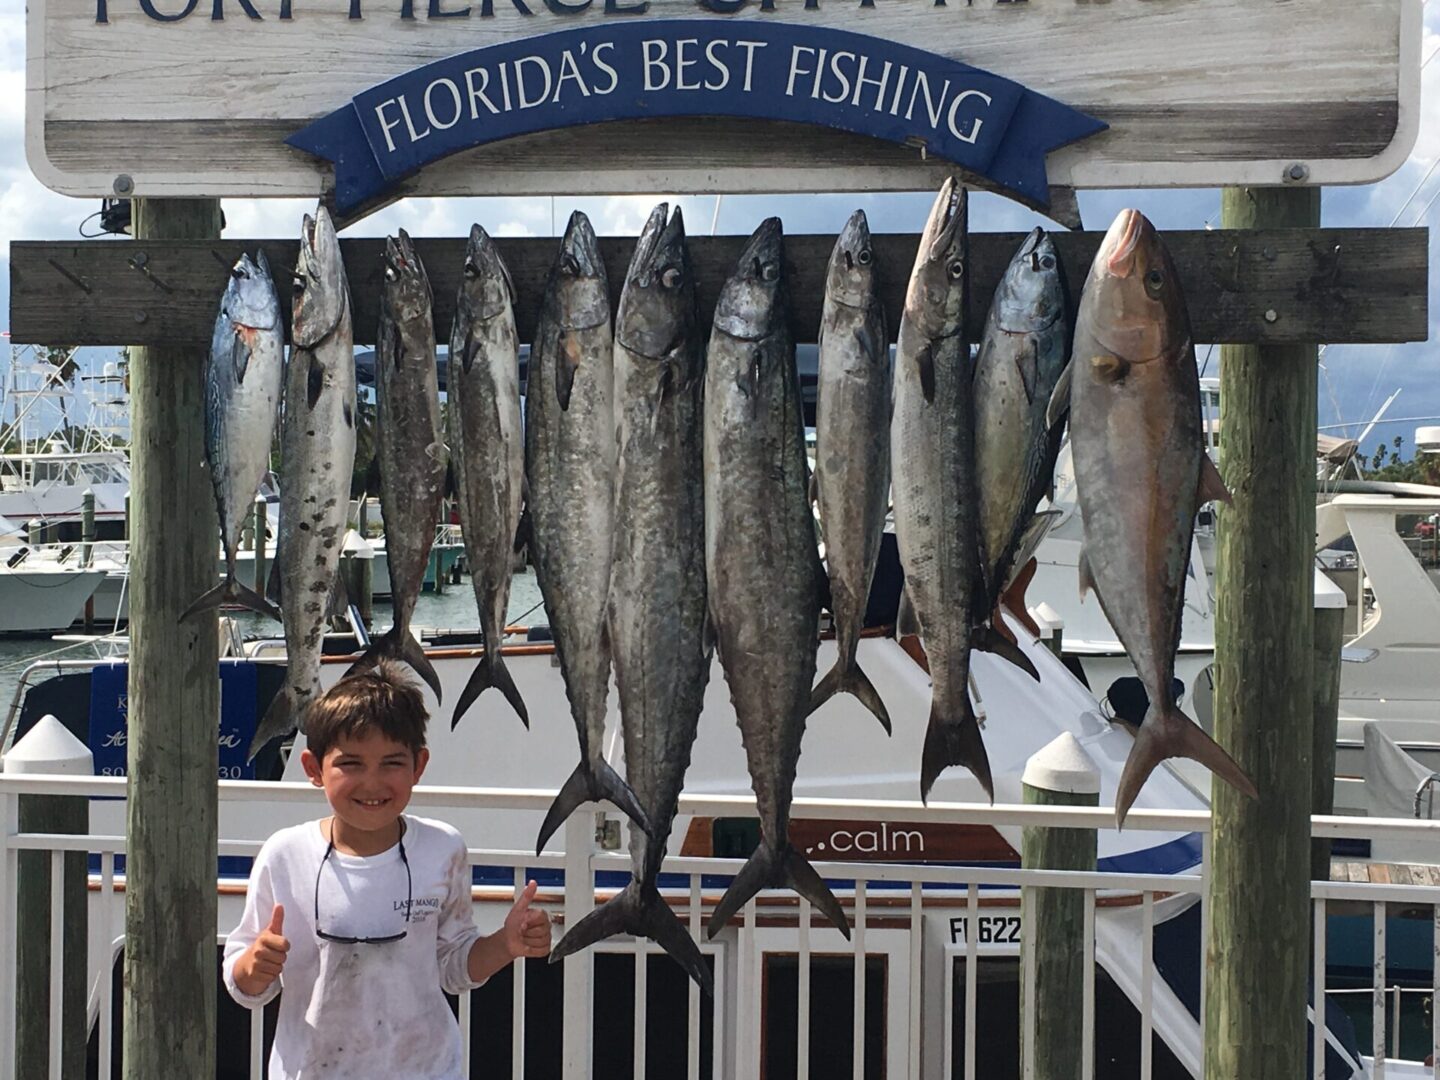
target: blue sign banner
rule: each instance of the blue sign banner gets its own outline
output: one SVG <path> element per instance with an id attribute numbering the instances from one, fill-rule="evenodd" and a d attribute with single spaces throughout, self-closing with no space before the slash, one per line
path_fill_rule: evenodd
<path id="1" fill-rule="evenodd" d="M 1045 157 L 1050 151 L 1106 129 L 1107 124 L 998 75 L 928 52 L 868 35 L 783 22 L 677 19 L 577 28 L 481 48 L 432 63 L 373 87 L 287 139 L 288 144 L 335 163 L 336 209 L 351 210 L 429 163 L 464 149 L 534 132 L 614 120 L 691 116 L 743 117 L 818 125 L 908 145 L 984 177 L 1033 206 L 1048 207 Z"/>
<path id="2" fill-rule="evenodd" d="M 128 666 L 124 663 L 97 664 L 92 670 L 90 686 L 89 745 L 93 754 L 96 775 L 121 776 L 127 774 Z M 221 663 L 219 668 L 221 703 L 221 717 L 217 734 L 219 779 L 256 779 L 254 765 L 246 760 L 246 752 L 256 726 L 257 698 L 257 671 L 252 663 Z"/>

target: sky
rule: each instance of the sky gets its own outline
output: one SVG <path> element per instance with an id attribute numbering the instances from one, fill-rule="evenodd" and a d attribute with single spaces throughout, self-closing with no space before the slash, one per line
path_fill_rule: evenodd
<path id="1" fill-rule="evenodd" d="M 664 197 L 683 206 L 690 232 L 747 233 L 767 215 L 779 215 L 790 233 L 837 233 L 856 207 L 865 209 L 873 232 L 918 232 L 922 227 L 934 193 L 905 194 L 745 195 L 582 197 L 405 200 L 349 227 L 343 236 L 379 236 L 403 226 L 415 236 L 464 236 L 475 220 L 497 235 L 557 236 L 573 208 L 585 211 L 601 234 L 637 234 L 652 204 Z M 1328 433 L 1355 436 L 1392 392 L 1401 391 L 1386 417 L 1365 440 L 1362 449 L 1369 454 L 1379 441 L 1403 437 L 1405 457 L 1412 453 L 1415 428 L 1440 415 L 1440 276 L 1435 272 L 1436 235 L 1432 226 L 1429 341 L 1395 346 L 1336 345 L 1325 349 L 1321 357 L 1319 423 Z M 24 156 L 24 0 L 0 0 L 0 310 L 8 323 L 9 243 L 18 239 L 76 239 L 81 221 L 99 208 L 98 200 L 79 200 L 49 192 L 31 175 Z M 1326 188 L 1322 198 L 1323 226 L 1374 227 L 1440 224 L 1440 63 L 1431 63 L 1440 48 L 1440 3 L 1426 2 L 1420 133 L 1409 159 L 1394 175 L 1375 185 Z M 1219 190 L 1081 191 L 1080 206 L 1087 229 L 1104 229 L 1120 209 L 1137 206 L 1162 230 L 1219 227 Z M 285 237 L 296 232 L 309 200 L 226 200 L 227 237 Z M 978 194 L 971 203 L 972 227 L 989 231 L 1022 230 L 1049 221 L 998 196 Z M 1199 347 L 1204 374 L 1218 375 L 1220 351 Z"/>

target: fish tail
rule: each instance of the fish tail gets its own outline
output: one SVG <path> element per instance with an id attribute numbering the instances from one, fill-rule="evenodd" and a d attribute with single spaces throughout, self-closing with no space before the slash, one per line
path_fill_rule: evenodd
<path id="1" fill-rule="evenodd" d="M 834 695 L 843 692 L 852 694 L 875 716 L 888 735 L 892 733 L 892 725 L 885 706 L 874 686 L 858 664 L 852 660 L 848 665 L 842 655 L 835 665 L 822 679 L 812 692 L 810 712 L 814 712 Z"/>
<path id="2" fill-rule="evenodd" d="M 500 689 L 525 726 L 529 727 L 528 712 L 518 690 L 505 665 L 498 649 L 493 650 L 488 646 L 463 690 L 452 716 L 452 729 L 457 725 L 460 719 L 479 696 L 487 689 L 494 687 Z"/>
<path id="3" fill-rule="evenodd" d="M 548 811 L 537 838 L 536 849 L 537 856 L 560 825 L 583 803 L 607 800 L 621 810 L 643 831 L 648 834 L 651 828 L 649 819 L 629 785 L 613 769 L 606 761 L 593 763 L 582 761 L 572 773 L 560 790 Z"/>
<path id="4" fill-rule="evenodd" d="M 981 732 L 967 693 L 961 693 L 960 715 L 952 720 L 942 717 L 938 703 L 933 701 L 922 753 L 921 778 L 921 799 L 926 802 L 935 781 L 944 769 L 953 765 L 962 765 L 969 769 L 980 783 L 993 804 L 994 792 L 991 771 Z"/>
<path id="5" fill-rule="evenodd" d="M 296 729 L 298 718 L 294 700 L 288 684 L 284 684 L 272 699 L 263 718 L 257 727 L 248 750 L 247 761 L 253 761 L 260 750 L 274 739 L 288 734 Z"/>
<path id="6" fill-rule="evenodd" d="M 227 603 L 240 605 L 280 621 L 282 615 L 273 605 L 232 575 L 228 575 L 223 581 L 203 594 L 192 603 L 180 617 L 178 621 L 183 622 L 202 612 L 216 610 Z"/>
<path id="7" fill-rule="evenodd" d="M 419 642 L 409 633 L 397 624 L 370 644 L 366 650 L 351 666 L 346 673 L 347 677 L 373 667 L 383 660 L 401 661 L 411 667 L 427 684 L 435 694 L 438 702 L 442 697 L 441 685 L 437 674 Z"/>
<path id="8" fill-rule="evenodd" d="M 1135 736 L 1135 740 L 1126 761 L 1116 795 L 1117 828 L 1122 827 L 1129 810 L 1142 787 L 1157 766 L 1168 758 L 1187 757 L 1198 762 L 1246 796 L 1257 799 L 1258 792 L 1253 783 L 1231 756 L 1202 729 L 1175 706 L 1157 706 L 1152 704 Z"/>
<path id="9" fill-rule="evenodd" d="M 552 963 L 606 938 L 623 933 L 654 940 L 675 960 L 709 997 L 713 997 L 713 975 L 696 943 L 652 884 L 642 884 L 633 880 L 620 893 L 575 924 L 551 951 L 549 959 Z"/>
<path id="10" fill-rule="evenodd" d="M 712 939 L 740 909 L 763 888 L 788 887 L 807 899 L 848 939 L 850 935 L 848 921 L 839 903 L 810 863 L 787 843 L 778 848 L 763 840 L 736 876 L 713 913 L 706 932 Z"/>
<path id="11" fill-rule="evenodd" d="M 992 626 L 976 628 L 971 639 L 974 646 L 1006 660 L 1024 672 L 1036 681 L 1040 681 L 1040 675 L 1034 664 L 1015 641 Z"/>

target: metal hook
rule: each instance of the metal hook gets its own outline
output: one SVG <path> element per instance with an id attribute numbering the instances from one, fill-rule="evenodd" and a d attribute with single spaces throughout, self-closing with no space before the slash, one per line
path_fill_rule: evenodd
<path id="1" fill-rule="evenodd" d="M 55 259 L 51 258 L 47 260 L 52 267 L 59 273 L 88 295 L 92 292 L 91 287 L 81 278 L 67 269 Z"/>
<path id="2" fill-rule="evenodd" d="M 167 294 L 173 293 L 173 289 L 167 285 L 152 273 L 148 267 L 148 256 L 143 250 L 128 260 L 130 266 L 140 272 L 153 284 Z"/>

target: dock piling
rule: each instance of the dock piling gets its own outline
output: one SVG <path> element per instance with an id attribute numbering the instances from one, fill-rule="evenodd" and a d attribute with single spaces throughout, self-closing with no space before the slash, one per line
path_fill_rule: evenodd
<path id="1" fill-rule="evenodd" d="M 24 1021 L 15 1026 L 15 1077 L 61 1076 L 64 1080 L 84 1080 L 86 1075 L 88 898 L 87 893 L 87 856 L 83 851 L 60 854 L 60 896 L 53 896 L 57 853 L 24 850 L 18 855 L 17 952 L 17 1002 L 27 1003 Z M 45 715 L 4 757 L 4 772 L 11 774 L 94 776 L 92 751 L 52 715 Z M 82 834 L 89 832 L 89 802 L 83 797 L 52 795 L 23 795 L 19 797 L 19 828 L 23 833 Z M 62 904 L 62 974 L 51 970 L 52 904 Z M 60 1031 L 51 1031 L 50 1020 L 57 995 L 60 1003 Z M 60 1072 L 49 1069 L 53 1052 L 60 1055 Z"/>
<path id="2" fill-rule="evenodd" d="M 218 637 L 214 618 L 180 620 L 189 603 L 215 584 L 218 523 L 204 449 L 204 349 L 158 344 L 131 350 L 132 461 L 127 768 L 128 772 L 123 1077 L 127 1080 L 154 1080 L 158 1077 L 206 1077 L 215 1075 L 218 772 Z M 218 240 L 221 225 L 219 199 L 133 199 L 133 242 L 127 246 L 143 252 L 147 240 Z M 161 312 L 170 302 L 157 288 L 153 302 Z"/>
<path id="3" fill-rule="evenodd" d="M 1082 1080 L 1082 1065 L 1073 1024 L 1083 1014 L 1086 973 L 1083 967 L 1085 949 L 1077 947 L 1085 928 L 1085 893 L 1074 888 L 1022 888 L 1022 952 L 1034 956 L 1030 962 L 1022 954 L 1022 970 L 1034 972 L 1034 1009 L 1027 1009 L 1024 978 L 1020 990 L 1022 1075 L 1033 1080 Z M 1098 768 L 1072 733 L 1065 732 L 1030 758 L 1022 775 L 1023 803 L 1095 807 L 1099 804 L 1100 776 Z M 1022 868 L 1094 872 L 1097 864 L 1097 833 L 1092 829 L 1025 827 L 1022 831 Z M 967 927 L 967 934 L 978 932 L 978 927 Z"/>
<path id="4" fill-rule="evenodd" d="M 1252 780 L 1260 797 L 1250 799 L 1223 782 L 1212 783 L 1213 862 L 1208 891 L 1207 987 L 1204 1032 L 1204 1075 L 1212 1080 L 1300 1080 L 1305 1076 L 1309 963 L 1311 760 L 1315 735 L 1312 700 L 1317 346 L 1291 345 L 1221 345 L 1221 473 L 1233 496 L 1233 505 L 1219 507 L 1214 736 Z M 1221 201 L 1223 229 L 1305 228 L 1319 225 L 1321 200 L 1319 188 L 1225 188 Z"/>

